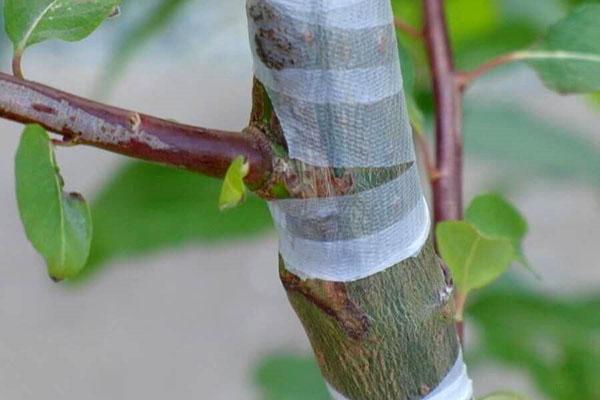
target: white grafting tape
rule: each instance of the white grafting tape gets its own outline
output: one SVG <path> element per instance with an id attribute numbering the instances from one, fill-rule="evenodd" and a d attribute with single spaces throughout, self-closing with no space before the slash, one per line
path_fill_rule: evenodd
<path id="1" fill-rule="evenodd" d="M 279 247 L 286 264 L 286 269 L 303 279 L 317 279 L 348 282 L 362 279 L 382 271 L 403 260 L 418 254 L 428 237 L 430 229 L 428 205 L 423 197 L 419 204 L 398 221 L 390 226 L 373 234 L 342 241 L 309 240 L 290 233 L 286 226 L 285 217 L 277 207 L 277 202 L 270 204 L 271 211 L 279 231 Z"/>
<path id="2" fill-rule="evenodd" d="M 308 1 L 302 0 L 271 0 L 270 3 L 278 8 L 282 11 L 293 16 L 296 20 L 308 23 L 317 23 L 324 26 L 332 28 L 349 29 L 361 29 L 384 25 L 392 22 L 389 2 L 374 2 L 370 0 L 312 0 Z"/>
<path id="3" fill-rule="evenodd" d="M 402 83 L 398 78 L 395 64 L 390 64 L 368 68 L 360 68 L 349 70 L 316 70 L 284 69 L 280 71 L 273 71 L 259 61 L 255 65 L 255 74 L 266 86 L 282 95 L 292 97 L 316 104 L 345 103 L 375 103 L 398 93 L 402 90 Z"/>
<path id="4" fill-rule="evenodd" d="M 326 385 L 332 399 L 333 400 L 349 400 L 349 399 L 335 390 L 330 384 L 326 383 Z"/>
<path id="5" fill-rule="evenodd" d="M 473 396 L 473 388 L 471 379 L 468 377 L 467 368 L 463 360 L 462 352 L 461 352 L 455 364 L 439 385 L 422 400 L 471 400 Z"/>
<path id="6" fill-rule="evenodd" d="M 299 276 L 337 281 L 352 281 L 370 276 L 417 254 L 427 240 L 430 228 L 429 212 L 421 191 L 405 98 L 390 0 L 248 0 L 249 29 L 256 77 L 266 88 L 283 131 L 289 157 L 311 166 L 341 169 L 358 169 L 355 189 L 345 196 L 279 200 L 269 203 L 280 238 L 280 251 L 288 269 Z M 332 188 L 325 188 L 324 193 L 338 193 Z"/>
<path id="7" fill-rule="evenodd" d="M 472 381 L 469 379 L 466 366 L 463 359 L 461 352 L 454 365 L 439 385 L 421 400 L 471 400 L 473 396 L 473 392 Z M 367 399 L 349 399 L 334 389 L 331 385 L 327 384 L 327 387 L 333 400 L 369 400 Z"/>

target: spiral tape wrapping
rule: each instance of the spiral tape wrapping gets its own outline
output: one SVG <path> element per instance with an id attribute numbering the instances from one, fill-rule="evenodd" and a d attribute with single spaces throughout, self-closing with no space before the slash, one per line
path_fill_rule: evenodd
<path id="1" fill-rule="evenodd" d="M 352 281 L 372 275 L 418 253 L 428 237 L 430 226 L 429 212 L 421 191 L 404 95 L 392 10 L 389 0 L 249 0 L 247 6 L 251 47 L 253 52 L 255 76 L 265 87 L 281 125 L 290 159 L 297 160 L 311 167 L 360 171 L 365 181 L 364 188 L 344 195 L 286 199 L 270 202 L 270 208 L 279 232 L 281 253 L 288 269 L 303 278 L 317 278 L 336 281 Z"/>

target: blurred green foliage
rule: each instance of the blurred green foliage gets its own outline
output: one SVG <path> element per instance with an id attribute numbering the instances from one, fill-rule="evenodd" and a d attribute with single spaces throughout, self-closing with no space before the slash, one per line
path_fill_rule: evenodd
<path id="1" fill-rule="evenodd" d="M 587 93 L 600 90 L 600 23 L 600 4 L 588 4 L 577 7 L 566 17 L 550 27 L 548 31 L 529 53 L 528 57 L 534 58 L 528 63 L 534 67 L 547 87 L 560 93 Z"/>
<path id="2" fill-rule="evenodd" d="M 92 214 L 94 222 L 93 238 L 89 264 L 82 277 L 86 277 L 100 266 L 112 259 L 146 254 L 170 247 L 180 246 L 196 241 L 213 243 L 222 240 L 232 240 L 257 234 L 271 228 L 272 224 L 265 202 L 253 196 L 249 197 L 242 207 L 222 212 L 218 211 L 218 202 L 221 185 L 221 181 L 196 174 L 157 165 L 139 162 L 130 162 L 117 172 L 92 203 Z"/>
<path id="3" fill-rule="evenodd" d="M 489 104 L 477 104 L 470 103 L 466 105 L 464 124 L 465 146 L 467 152 L 486 160 L 491 160 L 505 172 L 516 183 L 521 179 L 527 179 L 533 175 L 539 175 L 553 179 L 567 179 L 600 186 L 600 147 L 594 143 L 573 127 L 560 127 L 512 104 L 504 102 L 496 102 Z"/>
<path id="4" fill-rule="evenodd" d="M 560 299 L 536 293 L 522 287 L 510 279 L 506 279 L 493 287 L 481 291 L 468 308 L 468 321 L 472 321 L 479 329 L 480 339 L 479 345 L 468 353 L 467 359 L 478 363 L 484 361 L 495 361 L 520 370 L 531 379 L 538 391 L 551 400 L 600 400 L 600 381 L 598 377 L 600 366 L 600 312 L 600 295 L 571 299 Z M 312 359 L 290 355 L 286 356 L 279 354 L 263 361 L 257 374 L 257 382 L 265 400 L 309 400 L 327 398 L 325 389 L 316 364 Z M 298 384 L 297 376 L 302 376 L 302 386 L 314 389 L 318 394 L 296 391 L 294 397 L 284 397 L 282 388 L 291 388 Z"/>
<path id="5" fill-rule="evenodd" d="M 482 398 L 479 399 L 481 400 L 528 400 L 528 398 L 520 394 L 509 391 L 498 391 L 500 392 L 495 392 L 486 396 Z"/>
<path id="6" fill-rule="evenodd" d="M 255 379 L 262 391 L 262 399 L 267 400 L 330 400 L 326 387 L 315 361 L 314 357 L 305 357 L 285 355 L 275 355 L 262 360 L 256 371 Z"/>
<path id="7" fill-rule="evenodd" d="M 108 94 L 113 87 L 117 84 L 119 78 L 126 66 L 145 45 L 175 22 L 177 17 L 183 8 L 194 0 L 158 0 L 145 5 L 144 6 L 146 10 L 140 17 L 133 21 L 119 37 L 114 45 L 112 53 L 109 56 L 101 78 L 98 82 L 98 90 L 100 97 Z M 126 13 L 134 7 L 140 7 L 139 1 L 125 0 L 123 3 L 123 12 Z"/>
<path id="8" fill-rule="evenodd" d="M 464 69 L 471 68 L 495 56 L 511 51 L 520 50 L 533 44 L 546 30 L 548 26 L 564 16 L 574 7 L 584 3 L 600 3 L 596 0 L 580 1 L 558 0 L 445 0 L 451 41 L 455 54 L 457 66 Z M 415 26 L 421 26 L 421 0 L 392 0 L 396 14 Z M 419 56 L 420 68 L 425 66 L 425 57 Z M 405 42 L 411 41 L 405 37 Z M 415 47 L 414 42 L 411 47 Z"/>
<path id="9" fill-rule="evenodd" d="M 10 47 L 10 42 L 7 35 L 3 34 L 4 31 L 4 13 L 0 11 L 0 31 L 2 34 L 0 34 L 0 65 L 4 60 L 8 59 L 11 52 Z M 0 10 L 4 10 L 4 0 L 0 0 Z"/>
<path id="10" fill-rule="evenodd" d="M 475 323 L 479 326 L 480 342 L 478 347 L 474 352 L 478 359 L 492 359 L 520 369 L 532 378 L 540 392 L 553 400 L 591 400 L 600 399 L 600 345 L 600 295 L 579 298 L 563 299 L 534 293 L 529 289 L 515 286 L 514 282 L 507 285 L 506 281 L 496 287 L 481 293 L 469 308 L 469 313 Z"/>

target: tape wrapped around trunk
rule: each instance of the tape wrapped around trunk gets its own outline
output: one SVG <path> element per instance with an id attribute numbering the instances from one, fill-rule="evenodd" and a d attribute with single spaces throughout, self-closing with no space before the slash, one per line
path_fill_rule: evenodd
<path id="1" fill-rule="evenodd" d="M 334 174 L 352 170 L 354 189 L 341 195 L 271 201 L 270 208 L 279 232 L 281 253 L 289 270 L 304 278 L 317 278 L 336 281 L 351 281 L 369 276 L 418 253 L 428 237 L 430 225 L 428 209 L 421 191 L 404 95 L 392 12 L 389 0 L 249 0 L 247 4 L 250 37 L 256 77 L 265 87 L 281 125 L 289 158 L 312 168 L 330 168 Z M 326 189 L 321 192 L 336 193 L 335 188 Z"/>

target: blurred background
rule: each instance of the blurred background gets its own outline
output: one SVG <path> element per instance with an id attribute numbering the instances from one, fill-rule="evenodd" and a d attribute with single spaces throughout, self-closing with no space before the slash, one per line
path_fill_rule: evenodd
<path id="1" fill-rule="evenodd" d="M 22 126 L 0 120 L 0 399 L 223 399 L 300 400 L 327 399 L 304 333 L 285 297 L 277 276 L 277 241 L 264 202 L 252 197 L 239 209 L 221 214 L 216 207 L 220 182 L 167 168 L 137 162 L 89 148 L 57 149 L 67 190 L 80 190 L 93 203 L 94 239 L 90 265 L 79 281 L 56 285 L 47 278 L 44 263 L 27 242 L 19 220 L 14 192 L 13 159 Z M 516 265 L 505 279 L 475 295 L 469 307 L 466 353 L 478 396 L 497 389 L 513 389 L 538 400 L 599 400 L 600 394 L 600 264 L 596 252 L 600 239 L 600 102 L 592 97 L 560 97 L 545 89 L 532 71 L 521 65 L 505 67 L 478 82 L 467 94 L 465 115 L 467 200 L 484 191 L 499 191 L 514 202 L 530 222 L 525 250 L 540 279 Z M 252 71 L 243 0 L 124 0 L 120 16 L 109 20 L 87 40 L 76 45 L 54 42 L 31 48 L 24 57 L 24 71 L 27 78 L 119 106 L 192 124 L 231 130 L 243 129 L 249 116 Z M 581 1 L 553 0 L 447 0 L 458 66 L 468 69 L 497 54 L 529 46 L 552 23 Z M 432 108 L 423 55 L 418 45 L 402 37 L 404 64 L 413 64 L 416 100 L 429 122 Z M 418 21 L 417 0 L 395 0 L 395 9 L 410 21 Z M 0 40 L 0 64 L 8 72 L 11 48 L 4 34 Z"/>

